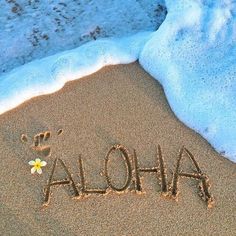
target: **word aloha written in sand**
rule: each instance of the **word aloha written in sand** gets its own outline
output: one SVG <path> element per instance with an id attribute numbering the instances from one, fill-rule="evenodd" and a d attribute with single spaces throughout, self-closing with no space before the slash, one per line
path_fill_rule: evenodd
<path id="1" fill-rule="evenodd" d="M 214 199 L 209 191 L 210 185 L 208 176 L 202 172 L 193 154 L 186 148 L 182 147 L 179 153 L 174 173 L 173 172 L 172 183 L 168 185 L 167 178 L 167 171 L 165 162 L 162 153 L 161 148 L 158 144 L 157 153 L 157 162 L 156 166 L 149 168 L 144 168 L 140 167 L 136 153 L 134 149 L 132 156 L 124 146 L 120 145 L 113 145 L 105 157 L 104 164 L 104 174 L 107 184 L 107 188 L 103 189 L 89 189 L 86 187 L 85 172 L 81 155 L 78 159 L 78 164 L 80 183 L 75 183 L 71 173 L 63 160 L 59 158 L 55 158 L 48 182 L 44 190 L 45 195 L 43 205 L 48 206 L 50 202 L 52 191 L 54 187 L 68 185 L 73 191 L 73 199 L 80 199 L 86 195 L 97 194 L 106 194 L 112 191 L 119 193 L 130 191 L 134 191 L 136 193 L 141 193 L 143 192 L 141 180 L 141 173 L 152 173 L 156 175 L 161 188 L 161 195 L 167 198 L 171 198 L 178 201 L 180 178 L 191 178 L 199 182 L 200 196 L 210 209 L 214 204 Z M 121 161 L 123 161 L 126 167 L 126 180 L 122 187 L 119 187 L 114 184 L 108 170 L 108 165 L 112 153 L 119 151 L 122 157 Z M 183 161 L 183 154 L 185 153 L 191 161 L 196 172 L 191 173 L 183 172 L 181 169 L 181 165 Z M 55 171 L 59 166 L 60 163 L 60 169 L 64 171 L 67 177 L 66 179 L 59 179 L 55 180 Z"/>
<path id="2" fill-rule="evenodd" d="M 76 185 L 71 173 L 63 160 L 59 158 L 55 158 L 51 173 L 45 191 L 45 195 L 43 205 L 48 207 L 52 193 L 52 187 L 59 186 L 69 185 L 73 191 L 73 198 L 80 199 L 86 195 L 97 194 L 106 194 L 112 191 L 119 193 L 130 191 L 134 191 L 136 193 L 141 193 L 143 192 L 141 180 L 141 173 L 152 173 L 156 175 L 161 189 L 161 195 L 167 198 L 178 200 L 179 190 L 179 181 L 181 177 L 196 179 L 199 184 L 200 196 L 210 209 L 214 204 L 214 200 L 209 191 L 210 185 L 208 176 L 202 172 L 192 153 L 187 148 L 182 147 L 179 153 L 175 170 L 172 177 L 172 184 L 167 184 L 167 171 L 165 162 L 162 153 L 161 148 L 158 144 L 157 153 L 157 162 L 155 167 L 145 168 L 140 167 L 136 153 L 134 149 L 132 156 L 124 146 L 120 145 L 114 145 L 108 152 L 105 158 L 104 174 L 107 184 L 107 189 L 87 189 L 85 182 L 85 173 L 81 156 L 78 159 L 78 164 L 80 183 Z M 126 181 L 122 187 L 118 187 L 114 185 L 108 171 L 108 163 L 113 152 L 118 152 L 120 153 L 126 167 Z M 51 157 L 51 146 L 45 143 L 51 138 L 51 131 L 47 131 L 42 133 L 36 134 L 33 138 L 33 144 L 30 148 L 42 157 Z M 193 173 L 186 173 L 181 170 L 181 164 L 183 160 L 183 156 L 184 152 L 192 162 L 195 172 Z M 45 166 L 46 162 L 36 158 L 35 161 L 30 161 L 29 164 L 33 166 L 31 173 L 36 172 L 40 174 L 42 173 L 41 167 Z M 68 179 L 54 180 L 55 171 L 58 166 L 58 162 L 67 176 Z M 22 133 L 21 140 L 24 143 L 28 142 L 28 136 Z M 62 135 L 63 129 L 57 130 L 57 135 Z"/>

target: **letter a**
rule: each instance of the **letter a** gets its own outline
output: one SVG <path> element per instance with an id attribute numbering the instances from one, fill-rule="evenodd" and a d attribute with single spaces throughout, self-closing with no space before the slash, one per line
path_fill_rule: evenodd
<path id="1" fill-rule="evenodd" d="M 74 180 L 73 181 L 72 176 L 64 162 L 60 159 L 56 158 L 53 164 L 53 166 L 51 174 L 49 178 L 48 183 L 46 187 L 45 196 L 43 206 L 48 206 L 50 202 L 51 188 L 53 186 L 58 185 L 56 186 L 63 185 L 71 185 L 71 186 L 73 189 L 75 197 L 79 196 L 79 192 L 76 187 Z M 59 161 L 60 163 L 68 177 L 68 179 L 60 180 L 58 180 L 54 181 L 53 178 L 57 164 Z"/>
<path id="2" fill-rule="evenodd" d="M 204 201 L 208 203 L 207 204 L 209 208 L 213 207 L 214 201 L 212 196 L 209 192 L 209 186 L 210 188 L 208 176 L 202 172 L 199 166 L 192 153 L 187 149 L 183 147 L 182 147 L 180 151 L 176 166 L 175 172 L 173 175 L 172 185 L 171 192 L 172 198 L 173 196 L 176 200 L 177 199 L 178 193 L 178 187 L 179 177 L 183 177 L 192 178 L 197 180 L 200 181 L 200 185 L 201 193 L 202 196 Z M 185 173 L 181 171 L 180 170 L 180 166 L 184 151 L 185 152 L 186 152 L 188 156 L 194 165 L 196 172 L 194 173 Z"/>

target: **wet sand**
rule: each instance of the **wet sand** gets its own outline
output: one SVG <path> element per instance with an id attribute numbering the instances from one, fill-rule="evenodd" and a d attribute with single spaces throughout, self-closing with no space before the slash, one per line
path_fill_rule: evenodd
<path id="1" fill-rule="evenodd" d="M 0 203 L 0 231 L 2 235 L 163 235 L 235 235 L 236 229 L 235 217 L 236 211 L 236 165 L 218 154 L 214 150 L 201 136 L 188 128 L 175 117 L 168 104 L 162 88 L 159 83 L 146 73 L 137 63 L 127 65 L 109 66 L 90 76 L 69 83 L 61 90 L 53 94 L 34 98 L 11 111 L 0 116 L 0 146 L 1 168 Z M 208 176 L 211 184 L 209 191 L 215 202 L 215 206 L 209 210 L 206 203 L 199 195 L 198 180 L 181 177 L 178 182 L 178 201 L 161 196 L 161 185 L 156 173 L 140 173 L 142 192 L 138 194 L 133 183 L 124 191 L 119 192 L 107 189 L 108 185 L 105 173 L 105 157 L 110 148 L 117 144 L 122 144 L 128 151 L 131 163 L 133 167 L 133 150 L 136 150 L 140 168 L 157 167 L 157 158 L 156 147 L 160 145 L 167 171 L 167 181 L 168 187 L 172 187 L 172 177 L 175 172 L 178 155 L 182 146 L 186 147 L 194 156 L 202 172 Z M 51 187 L 52 194 L 48 207 L 43 207 L 45 196 L 44 191 L 46 187 L 56 158 L 61 158 L 71 174 L 79 194 L 78 199 L 73 199 L 75 193 L 72 185 L 56 186 Z M 109 158 L 109 175 L 112 180 L 112 184 L 118 188 L 122 188 L 126 179 L 125 162 L 116 151 Z M 81 178 L 79 166 L 79 158 L 81 154 L 86 182 L 86 187 L 90 189 L 104 189 L 107 194 L 91 194 L 87 195 L 81 193 Z M 38 157 L 47 162 L 41 175 L 30 173 L 31 166 L 27 163 Z M 193 173 L 196 169 L 185 153 L 181 165 L 183 172 Z M 53 179 L 57 180 L 68 179 L 68 174 L 58 162 Z M 43 140 L 34 147 L 37 140 L 37 134 L 50 132 L 50 136 L 47 140 Z M 136 179 L 132 171 L 132 181 Z M 27 137 L 22 140 L 22 133 Z"/>

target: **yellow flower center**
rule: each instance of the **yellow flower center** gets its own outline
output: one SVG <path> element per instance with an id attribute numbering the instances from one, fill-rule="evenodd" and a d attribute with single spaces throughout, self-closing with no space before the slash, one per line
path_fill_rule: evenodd
<path id="1" fill-rule="evenodd" d="M 35 163 L 34 167 L 37 169 L 35 170 L 37 170 L 41 168 L 41 164 L 39 163 Z"/>

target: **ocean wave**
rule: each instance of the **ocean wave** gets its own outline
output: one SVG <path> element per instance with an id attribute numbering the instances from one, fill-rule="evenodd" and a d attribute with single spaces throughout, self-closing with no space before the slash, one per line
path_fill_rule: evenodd
<path id="1" fill-rule="evenodd" d="M 134 34 L 143 31 L 152 31 L 156 30 L 165 18 L 166 12 L 164 0 L 81 0 L 77 1 L 65 0 L 33 0 L 0 0 L 0 44 L 1 48 L 0 53 L 0 73 L 8 72 L 15 67 L 28 63 L 33 60 L 43 58 L 47 56 L 53 55 L 59 52 L 72 49 L 80 46 L 87 42 L 108 37 L 122 37 Z"/>
<path id="2" fill-rule="evenodd" d="M 87 43 L 75 49 L 62 52 L 46 58 L 34 61 L 14 69 L 10 72 L 1 76 L 0 77 L 0 114 L 1 114 L 17 106 L 33 97 L 46 94 L 52 93 L 62 88 L 66 82 L 80 78 L 95 72 L 107 65 L 126 64 L 133 62 L 137 60 L 142 49 L 147 40 L 152 36 L 152 32 L 142 32 L 128 37 L 120 38 L 116 38 L 102 39 Z"/>
<path id="3" fill-rule="evenodd" d="M 236 1 L 225 0 L 223 1 L 215 1 L 179 0 L 177 5 L 176 1 L 166 0 L 168 14 L 165 20 L 158 30 L 147 43 L 142 51 L 139 59 L 142 66 L 163 85 L 168 101 L 172 109 L 179 119 L 207 139 L 218 152 L 236 163 L 236 62 L 235 58 L 236 54 Z"/>
<path id="4" fill-rule="evenodd" d="M 156 32 L 147 32 L 139 33 L 129 37 L 103 39 L 88 43 L 78 48 L 60 53 L 43 59 L 34 61 L 18 68 L 0 77 L 0 114 L 15 107 L 25 101 L 35 96 L 54 92 L 61 88 L 67 81 L 77 79 L 94 72 L 106 65 L 130 63 L 138 59 L 143 68 L 161 83 L 171 107 L 179 119 L 206 138 L 213 147 L 220 153 L 236 163 L 236 63 L 235 59 L 236 51 L 236 1 L 225 0 L 219 1 L 210 0 L 206 1 L 200 0 L 165 0 L 168 11 L 166 19 Z"/>

